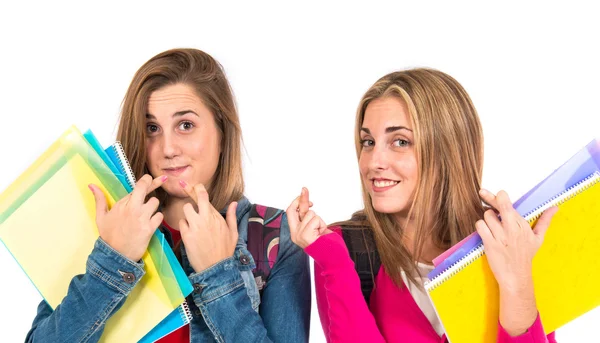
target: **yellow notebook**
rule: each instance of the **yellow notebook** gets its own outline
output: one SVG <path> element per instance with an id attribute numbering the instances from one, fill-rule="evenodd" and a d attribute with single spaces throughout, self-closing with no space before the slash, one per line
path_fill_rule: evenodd
<path id="1" fill-rule="evenodd" d="M 525 218 L 533 226 L 543 211 L 552 206 L 557 205 L 559 210 L 553 219 L 540 249 L 533 260 L 533 274 L 536 302 L 545 331 L 549 333 L 600 305 L 600 290 L 597 286 L 600 282 L 600 246 L 600 173 L 596 172 L 578 184 L 549 201 Z M 483 246 L 479 247 L 442 273 L 425 284 L 426 288 L 451 343 L 496 342 L 498 329 L 499 311 L 499 292 L 498 285 L 489 267 Z"/>
<path id="2" fill-rule="evenodd" d="M 72 127 L 56 142 L 26 171 L 0 195 L 0 238 L 34 284 L 47 303 L 54 309 L 59 305 L 67 293 L 70 281 L 76 275 L 85 273 L 87 259 L 99 235 L 95 222 L 95 201 L 87 185 L 93 183 L 99 186 L 105 194 L 110 207 L 127 192 L 121 183 L 86 141 L 78 130 Z M 167 259 L 162 252 L 162 243 L 155 235 L 143 257 L 146 273 L 130 294 L 122 308 L 107 321 L 101 342 L 136 342 L 181 304 L 185 299 Z"/>

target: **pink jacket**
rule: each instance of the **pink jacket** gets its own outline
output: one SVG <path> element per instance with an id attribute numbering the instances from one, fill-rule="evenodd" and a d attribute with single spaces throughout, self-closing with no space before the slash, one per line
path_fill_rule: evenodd
<path id="1" fill-rule="evenodd" d="M 414 300 L 406 287 L 398 288 L 382 267 L 378 272 L 375 282 L 376 286 L 371 295 L 369 308 L 363 298 L 359 279 L 339 229 L 334 234 L 324 235 L 304 250 L 315 260 L 314 269 L 318 310 L 327 342 L 446 342 L 445 335 L 441 337 L 437 334 Z M 556 343 L 553 332 L 546 337 L 539 316 L 526 333 L 512 338 L 499 323 L 498 343 Z"/>

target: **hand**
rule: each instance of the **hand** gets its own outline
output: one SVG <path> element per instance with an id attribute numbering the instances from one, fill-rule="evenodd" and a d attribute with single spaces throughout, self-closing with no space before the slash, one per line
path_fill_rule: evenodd
<path id="1" fill-rule="evenodd" d="M 133 191 L 119 201 L 109 210 L 105 196 L 101 189 L 97 185 L 90 184 L 89 187 L 94 196 L 96 205 L 96 222 L 100 237 L 110 246 L 118 252 L 131 260 L 136 262 L 141 259 L 147 248 L 152 235 L 163 220 L 163 213 L 155 213 L 159 204 L 158 198 L 152 197 L 144 204 L 145 197 L 164 183 L 168 177 L 162 176 L 154 179 L 149 175 L 144 175 L 137 183 Z"/>
<path id="2" fill-rule="evenodd" d="M 312 204 L 309 200 L 309 193 L 307 189 L 303 188 L 300 196 L 293 201 L 286 211 L 290 228 L 291 238 L 294 243 L 304 249 L 305 248 L 314 242 L 320 237 L 330 233 L 332 233 L 332 231 L 328 229 L 324 221 L 312 211 L 308 211 Z"/>
<path id="3" fill-rule="evenodd" d="M 481 189 L 480 194 L 481 198 L 488 204 L 499 211 L 502 221 L 500 221 L 495 211 L 490 209 L 484 213 L 484 220 L 479 220 L 476 224 L 476 228 L 483 241 L 489 265 L 501 289 L 517 292 L 532 286 L 532 261 L 536 253 L 543 243 L 544 236 L 553 216 L 559 208 L 555 207 L 547 209 L 538 220 L 533 230 L 525 219 L 514 209 L 507 193 L 501 190 L 497 196 L 488 191 Z"/>
<path id="4" fill-rule="evenodd" d="M 238 239 L 237 220 L 236 214 L 237 202 L 233 202 L 229 205 L 225 221 L 222 215 L 215 209 L 209 201 L 209 197 L 205 188 L 202 184 L 198 184 L 193 187 L 184 183 L 183 182 L 182 186 L 186 192 L 197 204 L 198 211 L 196 211 L 191 203 L 185 204 L 183 208 L 185 219 L 180 220 L 179 225 L 182 239 L 191 265 L 196 272 L 200 272 L 223 260 L 233 256 Z"/>

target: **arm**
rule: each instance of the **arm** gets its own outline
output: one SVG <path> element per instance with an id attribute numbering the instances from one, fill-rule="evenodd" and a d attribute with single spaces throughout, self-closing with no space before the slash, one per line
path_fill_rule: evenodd
<path id="1" fill-rule="evenodd" d="M 284 212 L 281 224 L 279 250 L 277 260 L 270 274 L 261 300 L 260 313 L 269 336 L 274 342 L 308 342 L 310 325 L 311 299 L 311 288 L 309 259 L 302 249 L 292 242 L 286 214 Z"/>
<path id="2" fill-rule="evenodd" d="M 532 260 L 543 242 L 544 235 L 557 208 L 551 208 L 545 211 L 537 221 L 533 231 L 528 222 L 514 209 L 506 192 L 501 191 L 495 196 L 488 191 L 481 190 L 480 195 L 484 201 L 499 211 L 501 222 L 497 213 L 492 210 L 487 210 L 484 214 L 484 219 L 476 222 L 476 228 L 483 241 L 488 261 L 500 290 L 499 328 L 497 341 L 502 343 L 515 342 L 542 343 L 554 341 L 554 334 L 546 336 L 537 310 L 532 275 Z"/>
<path id="3" fill-rule="evenodd" d="M 123 256 L 113 249 L 99 237 L 87 262 L 86 273 L 74 277 L 69 286 L 68 293 L 59 306 L 53 311 L 46 302 L 42 301 L 38 307 L 38 312 L 33 322 L 32 327 L 25 339 L 26 342 L 97 342 L 102 334 L 106 322 L 123 304 L 127 296 L 139 281 L 145 273 L 143 264 L 135 263 Z"/>
<path id="4" fill-rule="evenodd" d="M 365 301 L 362 294 L 359 279 L 340 232 L 339 231 L 319 237 L 312 245 L 308 245 L 305 250 L 315 261 L 315 284 L 318 308 L 323 329 L 328 342 L 385 342 L 377 326 L 376 322 Z"/>
<path id="5" fill-rule="evenodd" d="M 253 309 L 237 265 L 240 253 L 236 251 L 235 256 L 222 261 L 204 271 L 190 275 L 190 281 L 195 284 L 199 284 L 201 289 L 193 293 L 193 298 L 217 341 L 224 342 L 307 342 L 310 322 L 310 279 L 308 259 L 302 250 L 290 241 L 288 223 L 283 215 L 281 228 L 278 260 L 270 274 L 262 299 L 259 314 Z"/>
<path id="6" fill-rule="evenodd" d="M 211 331 L 216 342 L 271 342 L 267 335 L 267 331 L 259 314 L 254 311 L 241 274 L 238 268 L 238 262 L 234 256 L 221 261 L 205 270 L 190 275 L 189 279 L 194 286 L 193 301 L 201 312 L 204 320 Z"/>

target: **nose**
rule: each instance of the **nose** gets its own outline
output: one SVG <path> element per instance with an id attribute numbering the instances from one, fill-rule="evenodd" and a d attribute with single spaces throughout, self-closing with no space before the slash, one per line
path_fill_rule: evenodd
<path id="1" fill-rule="evenodd" d="M 162 150 L 165 157 L 170 159 L 178 156 L 181 152 L 177 135 L 173 133 L 169 132 L 165 132 L 162 136 Z"/>
<path id="2" fill-rule="evenodd" d="M 372 170 L 379 170 L 377 171 L 386 170 L 389 166 L 389 151 L 385 147 L 381 146 L 375 146 L 370 155 L 369 164 L 369 168 Z"/>

